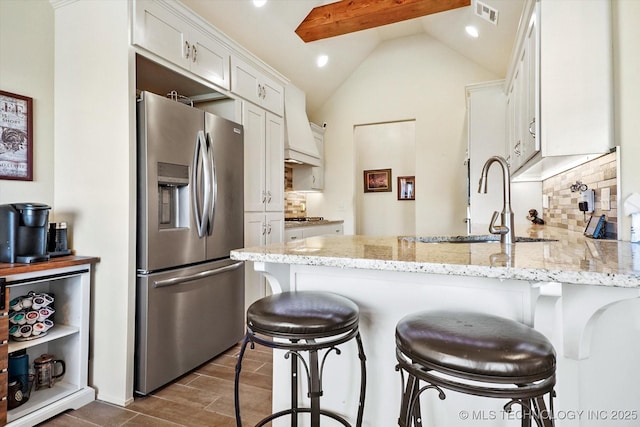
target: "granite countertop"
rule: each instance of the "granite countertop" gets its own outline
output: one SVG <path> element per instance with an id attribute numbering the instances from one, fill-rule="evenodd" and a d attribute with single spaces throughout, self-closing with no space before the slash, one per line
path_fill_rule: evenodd
<path id="1" fill-rule="evenodd" d="M 285 221 L 284 228 L 295 228 L 315 226 L 323 225 L 336 224 L 342 224 L 345 220 L 330 220 L 322 219 L 324 220 L 312 221 Z"/>
<path id="2" fill-rule="evenodd" d="M 552 227 L 532 225 L 526 229 L 517 230 L 517 236 L 524 237 L 552 239 L 557 241 L 535 242 L 520 242 L 513 245 L 502 245 L 498 242 L 482 243 L 425 243 L 417 241 L 414 237 L 321 236 L 308 238 L 298 241 L 231 251 L 231 259 L 250 261 L 359 269 L 440 274 L 551 282 L 626 287 L 640 287 L 640 244 L 613 240 L 596 240 L 585 237 L 579 233 Z"/>

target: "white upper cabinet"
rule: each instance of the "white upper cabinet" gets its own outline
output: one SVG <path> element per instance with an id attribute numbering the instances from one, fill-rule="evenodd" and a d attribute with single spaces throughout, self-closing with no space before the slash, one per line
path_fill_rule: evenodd
<path id="1" fill-rule="evenodd" d="M 511 165 L 515 180 L 540 180 L 561 172 L 609 151 L 613 146 L 613 95 L 611 5 L 609 0 L 592 0 L 585 2 L 546 0 L 528 0 L 525 6 L 524 26 L 519 30 L 516 54 L 512 62 L 507 87 L 507 131 Z"/>
<path id="2" fill-rule="evenodd" d="M 542 140 L 542 156 L 574 155 L 577 147 L 581 153 L 602 153 L 613 145 L 613 94 L 612 16 L 610 0 L 592 0 L 584 2 L 554 1 L 547 0 L 540 2 L 541 54 L 540 63 Z"/>
<path id="3" fill-rule="evenodd" d="M 244 168 L 245 172 L 244 211 L 275 212 L 282 212 L 284 208 L 284 156 L 283 152 L 284 138 L 284 130 L 281 118 L 258 107 L 248 102 L 243 102 L 242 123 L 245 131 Z"/>
<path id="4" fill-rule="evenodd" d="M 231 91 L 243 98 L 277 115 L 282 116 L 284 112 L 284 87 L 255 68 L 233 55 L 231 61 Z"/>
<path id="5" fill-rule="evenodd" d="M 320 166 L 297 166 L 293 167 L 293 191 L 322 191 L 324 187 L 324 135 L 325 129 L 313 123 L 310 123 L 313 137 L 320 156 Z"/>
<path id="6" fill-rule="evenodd" d="M 537 153 L 540 149 L 535 137 L 538 123 L 537 117 L 538 93 L 536 89 L 537 81 L 536 64 L 537 60 L 536 35 L 536 21 L 534 13 L 529 19 L 524 35 L 524 40 L 516 58 L 511 79 L 507 88 L 507 146 L 510 166 L 512 170 L 516 170 L 522 166 Z"/>
<path id="7" fill-rule="evenodd" d="M 197 24 L 194 16 L 192 21 L 183 17 L 190 12 L 186 10 L 178 10 L 178 3 L 169 3 L 153 0 L 136 0 L 134 6 L 134 23 L 132 43 L 145 49 L 174 64 L 192 72 L 219 87 L 228 90 L 230 86 L 230 52 L 223 43 L 207 32 L 206 28 Z"/>

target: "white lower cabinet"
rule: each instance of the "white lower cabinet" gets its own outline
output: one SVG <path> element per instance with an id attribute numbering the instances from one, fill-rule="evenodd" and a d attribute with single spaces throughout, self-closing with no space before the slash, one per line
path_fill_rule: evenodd
<path id="1" fill-rule="evenodd" d="M 316 225 L 304 227 L 298 227 L 286 229 L 284 233 L 284 239 L 286 242 L 300 240 L 309 237 L 325 235 L 343 235 L 343 223 L 335 223 L 337 224 Z"/>
<path id="2" fill-rule="evenodd" d="M 281 243 L 283 240 L 284 228 L 284 212 L 267 213 L 255 212 L 245 212 L 245 224 L 244 229 L 245 247 L 254 247 L 267 245 L 273 243 Z M 255 271 L 253 267 L 253 263 L 248 262 L 245 266 L 245 310 L 252 303 L 268 294 L 266 281 L 263 275 Z"/>
<path id="3" fill-rule="evenodd" d="M 7 287 L 12 301 L 21 296 L 27 296 L 29 292 L 46 293 L 53 296 L 55 300 L 51 305 L 55 311 L 51 317 L 55 325 L 35 339 L 20 341 L 10 338 L 8 347 L 9 357 L 27 352 L 30 370 L 34 369 L 33 361 L 44 354 L 52 354 L 56 359 L 64 361 L 66 373 L 50 388 L 43 388 L 36 390 L 35 383 L 31 388 L 30 395 L 27 402 L 7 412 L 7 426 L 32 426 L 69 409 L 77 409 L 95 400 L 95 390 L 88 385 L 89 312 L 90 308 L 90 282 L 91 268 L 89 264 L 5 276 Z"/>

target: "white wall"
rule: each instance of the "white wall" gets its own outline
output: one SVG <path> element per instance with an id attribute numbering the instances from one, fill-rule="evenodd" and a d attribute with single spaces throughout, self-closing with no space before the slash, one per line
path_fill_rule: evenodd
<path id="1" fill-rule="evenodd" d="M 34 181 L 0 181 L 0 203 L 31 201 L 47 203 L 53 207 L 50 220 L 69 220 L 71 247 L 79 254 L 100 257 L 92 283 L 90 381 L 98 392 L 98 398 L 122 405 L 132 398 L 133 323 L 135 282 L 135 234 L 130 225 L 135 224 L 134 159 L 132 145 L 136 141 L 130 127 L 134 94 L 127 91 L 136 85 L 130 81 L 130 57 L 128 39 L 128 5 L 126 0 L 69 2 L 57 2 L 61 7 L 55 11 L 48 0 L 0 0 L 0 89 L 34 98 Z"/>
<path id="2" fill-rule="evenodd" d="M 132 400 L 135 296 L 135 102 L 134 61 L 129 42 L 129 8 L 127 0 L 86 0 L 75 2 L 61 2 L 55 10 L 55 163 L 55 207 L 72 224 L 74 249 L 80 254 L 100 256 L 92 282 L 90 383 L 97 389 L 99 399 L 122 405 Z"/>
<path id="3" fill-rule="evenodd" d="M 54 140 L 53 129 L 53 59 L 54 55 L 53 44 L 53 10 L 48 1 L 1 0 L 0 5 L 0 90 L 33 98 L 33 165 L 34 169 L 33 181 L 18 181 L 0 180 L 0 204 L 19 202 L 38 202 L 52 205 L 53 201 Z M 55 210 L 50 213 L 50 219 L 55 220 Z"/>
<path id="4" fill-rule="evenodd" d="M 426 35 L 418 35 L 385 42 L 372 53 L 319 110 L 310 114 L 311 122 L 327 124 L 325 136 L 325 193 L 307 195 L 307 207 L 310 214 L 344 219 L 345 234 L 355 233 L 355 191 L 361 191 L 361 182 L 355 179 L 355 153 L 353 131 L 355 125 L 416 119 L 416 202 L 416 234 L 464 233 L 466 209 L 466 171 L 464 163 L 467 140 L 465 124 L 465 84 L 493 80 L 498 77 Z"/>
<path id="5" fill-rule="evenodd" d="M 356 154 L 355 181 L 360 183 L 360 189 L 356 188 L 356 234 L 378 236 L 415 235 L 415 201 L 409 200 L 398 200 L 397 176 L 415 176 L 415 121 L 405 121 L 401 122 L 384 123 L 356 126 L 354 132 Z M 391 169 L 391 192 L 374 192 L 364 193 L 364 170 Z"/>

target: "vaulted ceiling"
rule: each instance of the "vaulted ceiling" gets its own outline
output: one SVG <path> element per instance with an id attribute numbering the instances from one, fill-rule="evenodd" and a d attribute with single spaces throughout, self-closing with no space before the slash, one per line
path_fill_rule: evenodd
<path id="1" fill-rule="evenodd" d="M 321 106 L 340 85 L 378 45 L 388 40 L 419 34 L 425 34 L 438 40 L 449 47 L 501 77 L 505 77 L 522 9 L 526 0 L 480 0 L 498 11 L 498 24 L 494 25 L 473 13 L 476 0 L 471 0 L 472 5 L 363 30 L 305 43 L 295 32 L 298 27 L 314 8 L 335 2 L 328 0 L 269 0 L 262 8 L 256 8 L 251 0 L 181 0 L 189 7 L 216 27 L 288 78 L 307 94 L 307 110 L 313 111 Z M 480 37 L 472 40 L 464 31 L 466 25 L 474 25 L 479 29 Z M 321 54 L 329 55 L 329 63 L 323 68 L 316 67 L 316 57 Z M 459 0 L 429 0 L 438 3 Z"/>

